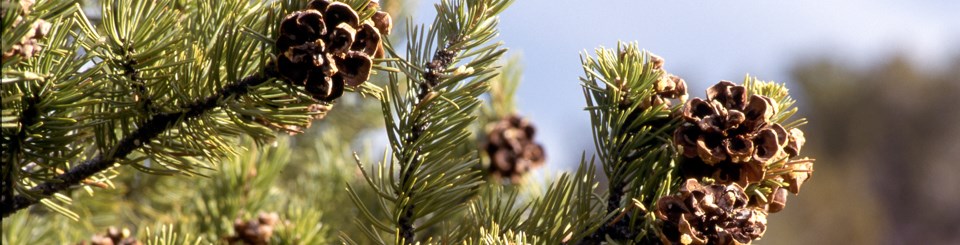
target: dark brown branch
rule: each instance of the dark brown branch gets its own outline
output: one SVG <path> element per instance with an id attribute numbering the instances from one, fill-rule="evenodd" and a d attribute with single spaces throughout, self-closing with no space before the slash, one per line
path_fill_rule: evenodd
<path id="1" fill-rule="evenodd" d="M 264 83 L 272 77 L 273 71 L 269 69 L 246 77 L 237 82 L 225 86 L 209 97 L 195 101 L 177 112 L 158 113 L 150 117 L 142 126 L 119 141 L 110 152 L 102 152 L 95 157 L 80 164 L 53 179 L 31 188 L 31 192 L 35 193 L 39 199 L 35 199 L 22 194 L 9 198 L 5 198 L 0 206 L 0 214 L 4 217 L 35 204 L 40 200 L 67 189 L 94 175 L 107 169 L 114 165 L 118 160 L 126 158 L 129 154 L 165 131 L 183 121 L 195 118 L 221 105 L 225 99 L 248 93 L 252 87 Z"/>
<path id="2" fill-rule="evenodd" d="M 453 61 L 456 51 L 447 49 L 440 49 L 435 54 L 431 62 L 426 65 L 427 69 L 423 76 L 424 82 L 419 85 L 419 89 L 417 93 L 417 103 L 423 102 L 427 97 L 440 82 L 440 76 L 443 70 L 450 66 Z M 398 220 L 400 232 L 400 236 L 403 237 L 405 244 L 411 244 L 415 243 L 414 224 L 415 219 L 413 211 L 415 207 L 412 203 L 403 207 L 400 212 L 403 213 Z M 415 124 L 412 129 L 411 135 L 404 140 L 409 144 L 412 144 L 421 137 L 428 124 L 424 114 L 420 114 L 414 120 Z M 401 186 L 407 186 L 407 182 L 412 178 L 413 169 L 410 169 L 401 176 Z M 421 161 L 420 149 L 417 149 L 414 154 L 415 162 Z M 414 193 L 409 192 L 405 194 L 412 199 Z"/>
<path id="3" fill-rule="evenodd" d="M 14 138 L 9 139 L 6 146 L 7 148 L 3 149 L 5 162 L 3 168 L 2 196 L 0 200 L 4 201 L 13 199 L 15 195 L 15 171 L 17 171 L 17 165 L 13 163 L 20 157 L 22 157 L 22 144 L 29 136 L 28 130 L 20 130 Z M 24 97 L 22 105 L 24 109 L 20 117 L 22 125 L 34 125 L 39 115 L 37 104 L 39 95 L 35 93 L 30 96 Z"/>

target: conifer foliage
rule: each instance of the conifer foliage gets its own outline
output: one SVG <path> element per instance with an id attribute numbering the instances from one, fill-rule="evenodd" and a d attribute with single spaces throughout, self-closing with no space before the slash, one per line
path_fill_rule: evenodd
<path id="1" fill-rule="evenodd" d="M 784 85 L 748 78 L 740 85 L 724 80 L 706 91 L 706 98 L 689 99 L 686 80 L 668 72 L 668 62 L 629 43 L 582 54 L 583 75 L 580 79 L 591 121 L 596 156 L 583 155 L 578 170 L 550 178 L 542 191 L 529 173 L 547 163 L 546 150 L 537 139 L 536 122 L 515 107 L 514 97 L 521 75 L 516 60 L 502 63 L 506 45 L 497 41 L 499 17 L 512 0 L 440 0 L 431 24 L 412 24 L 399 1 L 342 0 L 216 1 L 147 0 L 101 0 L 98 18 L 90 18 L 76 1 L 3 0 L 2 127 L 2 188 L 3 244 L 71 243 L 90 244 L 326 244 L 601 244 L 605 243 L 746 244 L 762 237 L 770 214 L 784 210 L 788 193 L 796 194 L 813 173 L 813 160 L 802 156 L 804 119 L 791 120 L 796 108 Z M 371 149 L 362 136 L 385 131 L 386 149 Z"/>

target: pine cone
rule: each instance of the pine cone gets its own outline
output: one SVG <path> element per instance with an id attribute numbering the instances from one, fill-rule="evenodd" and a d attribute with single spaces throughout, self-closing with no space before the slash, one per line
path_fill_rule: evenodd
<path id="1" fill-rule="evenodd" d="M 688 179 L 681 187 L 679 194 L 660 198 L 657 202 L 657 208 L 655 212 L 660 228 L 658 235 L 663 243 L 668 244 L 747 244 L 762 236 L 766 228 L 766 213 L 762 210 L 747 206 L 747 195 L 738 184 L 702 186 L 696 179 Z"/>
<path id="2" fill-rule="evenodd" d="M 777 113 L 778 104 L 768 97 L 757 95 L 748 96 L 746 88 L 727 81 L 722 81 L 707 90 L 707 99 L 694 98 L 685 104 L 682 111 L 684 124 L 674 132 L 674 142 L 680 147 L 685 160 L 681 171 L 689 178 L 710 177 L 715 178 L 719 183 L 724 184 L 735 182 L 743 186 L 762 181 L 765 177 L 767 166 L 773 162 L 796 156 L 804 140 L 799 128 L 788 131 L 779 124 L 771 121 L 772 117 Z"/>
<path id="3" fill-rule="evenodd" d="M 654 72 L 659 72 L 660 75 L 655 82 L 653 88 L 654 90 L 649 99 L 641 101 L 640 107 L 635 114 L 640 114 L 644 109 L 658 106 L 671 107 L 671 99 L 679 99 L 681 102 L 686 100 L 687 94 L 686 84 L 684 80 L 678 76 L 671 74 L 663 69 L 665 62 L 663 58 L 653 54 L 649 54 L 649 62 L 652 67 Z M 632 105 L 633 101 L 628 98 L 624 98 L 619 108 L 626 109 Z M 634 117 L 636 115 L 629 115 Z"/>
<path id="4" fill-rule="evenodd" d="M 24 35 L 19 42 L 12 45 L 11 49 L 3 52 L 2 56 L 2 60 L 5 61 L 18 55 L 27 59 L 31 58 L 42 50 L 42 46 L 39 44 L 39 40 L 45 37 L 49 32 L 51 28 L 51 24 L 43 19 L 38 19 L 37 21 L 30 24 L 33 30 Z M 31 11 L 34 1 L 32 0 L 19 0 L 21 12 L 15 19 L 12 27 L 18 26 Z M 11 3 L 5 1 L 2 6 L 7 6 Z M 5 13 L 7 12 L 4 8 L 0 12 Z"/>
<path id="5" fill-rule="evenodd" d="M 271 238 L 276 225 L 279 221 L 279 216 L 275 213 L 266 213 L 260 212 L 257 219 L 247 221 L 237 218 L 234 223 L 234 227 L 235 235 L 227 238 L 228 244 L 238 244 L 261 245 L 269 244 Z"/>
<path id="6" fill-rule="evenodd" d="M 651 99 L 645 107 L 664 105 L 668 107 L 672 106 L 669 99 L 678 99 L 685 102 L 687 95 L 686 82 L 678 76 L 669 73 L 665 70 L 663 68 L 665 62 L 663 58 L 655 55 L 650 56 L 654 71 L 658 71 L 662 73 L 654 85 L 654 94 Z"/>
<path id="7" fill-rule="evenodd" d="M 681 78 L 667 72 L 663 69 L 665 62 L 663 58 L 653 54 L 649 54 L 649 63 L 652 67 L 654 72 L 659 72 L 660 75 L 653 85 L 653 91 L 649 98 L 640 101 L 639 106 L 628 114 L 625 121 L 626 123 L 621 130 L 623 132 L 635 132 L 638 126 L 631 126 L 633 121 L 640 117 L 646 109 L 656 107 L 669 108 L 672 104 L 671 100 L 676 99 L 681 102 L 686 101 L 687 97 L 686 82 Z M 636 93 L 622 93 L 623 96 L 620 101 L 618 108 L 623 111 L 630 109 L 638 98 L 632 98 L 629 96 L 636 96 Z M 666 126 L 671 120 L 670 118 L 653 119 L 649 124 L 640 126 L 650 126 L 654 128 L 658 128 Z M 630 90 L 621 83 L 621 89 Z M 626 54 L 621 54 L 621 58 Z"/>
<path id="8" fill-rule="evenodd" d="M 109 227 L 106 234 L 98 234 L 91 237 L 90 242 L 85 241 L 78 244 L 87 245 L 138 245 L 142 244 L 134 238 L 130 236 L 130 232 L 128 229 L 124 229 L 120 230 L 115 227 Z"/>
<path id="9" fill-rule="evenodd" d="M 517 181 L 525 174 L 531 170 L 536 168 L 542 166 L 545 161 L 545 154 L 542 146 L 534 142 L 535 128 L 528 120 L 516 115 L 511 115 L 495 123 L 487 135 L 487 139 L 483 147 L 486 151 L 491 160 L 490 171 L 496 178 L 505 177 L 509 178 L 513 181 Z"/>
<path id="10" fill-rule="evenodd" d="M 341 96 L 345 86 L 358 86 L 369 79 L 373 63 L 372 57 L 384 57 L 380 29 L 376 28 L 376 19 L 361 23 L 358 14 L 349 6 L 343 3 L 323 0 L 315 0 L 308 3 L 308 10 L 298 11 L 287 15 L 280 24 L 280 33 L 276 43 L 279 53 L 276 63 L 280 76 L 290 84 L 302 86 L 317 100 L 329 102 Z"/>

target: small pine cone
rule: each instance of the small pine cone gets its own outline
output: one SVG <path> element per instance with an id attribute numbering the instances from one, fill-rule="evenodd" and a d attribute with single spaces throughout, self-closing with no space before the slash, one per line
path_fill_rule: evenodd
<path id="1" fill-rule="evenodd" d="M 493 175 L 499 177 L 506 177 L 516 181 L 525 174 L 533 169 L 542 166 L 545 161 L 545 154 L 542 146 L 534 142 L 535 128 L 529 121 L 517 115 L 512 115 L 496 122 L 488 132 L 486 141 L 483 147 L 491 160 L 490 170 Z"/>
<path id="2" fill-rule="evenodd" d="M 10 50 L 3 51 L 1 60 L 6 61 L 16 56 L 21 56 L 26 59 L 29 59 L 36 55 L 43 50 L 39 40 L 44 38 L 49 32 L 51 28 L 51 24 L 43 19 L 38 19 L 38 20 L 30 24 L 33 30 L 24 35 L 18 42 L 13 44 Z M 19 0 L 21 10 L 19 15 L 15 19 L 12 27 L 18 26 L 32 10 L 34 2 L 33 0 Z M 0 11 L 5 14 L 8 10 L 4 9 Z M 3 6 L 8 6 L 9 2 L 4 2 Z"/>
<path id="3" fill-rule="evenodd" d="M 641 106 L 644 108 L 660 106 L 670 107 L 672 104 L 670 99 L 678 99 L 685 102 L 687 96 L 686 85 L 685 81 L 678 76 L 664 72 L 657 80 L 654 85 L 654 93 L 651 95 L 650 100 L 644 102 Z"/>
<path id="4" fill-rule="evenodd" d="M 660 70 L 663 68 L 665 61 L 662 57 L 658 56 L 659 55 L 649 54 L 650 62 L 652 64 L 652 68 L 655 70 Z"/>
<path id="5" fill-rule="evenodd" d="M 685 81 L 678 76 L 669 73 L 663 69 L 665 62 L 663 58 L 654 54 L 649 54 L 648 64 L 652 66 L 654 72 L 659 72 L 660 76 L 656 80 L 653 85 L 654 90 L 650 98 L 641 102 L 641 109 L 661 106 L 668 107 L 672 106 L 671 99 L 679 99 L 681 102 L 686 100 L 687 96 L 687 90 Z M 628 104 L 631 101 L 627 100 Z"/>
<path id="6" fill-rule="evenodd" d="M 276 213 L 265 213 L 261 212 L 258 216 L 258 221 L 262 224 L 272 226 L 276 225 L 279 220 L 279 215 Z"/>
<path id="7" fill-rule="evenodd" d="M 762 236 L 766 228 L 766 213 L 759 209 L 747 206 L 747 195 L 738 184 L 702 186 L 696 179 L 687 179 L 677 195 L 665 196 L 658 200 L 655 213 L 660 229 L 658 235 L 664 244 L 748 244 L 752 241 Z"/>
<path id="8" fill-rule="evenodd" d="M 777 102 L 767 97 L 759 95 L 748 95 L 746 88 L 727 81 L 722 81 L 707 90 L 707 100 L 695 98 L 686 102 L 682 110 L 683 123 L 674 133 L 674 142 L 679 148 L 685 160 L 681 168 L 684 176 L 689 178 L 712 177 L 722 184 L 735 182 L 743 186 L 761 181 L 766 178 L 766 172 L 769 164 L 797 155 L 804 140 L 802 132 L 798 129 L 787 130 L 779 124 L 772 121 L 772 117 L 777 113 L 778 107 Z"/>
<path id="9" fill-rule="evenodd" d="M 672 106 L 671 99 L 678 99 L 682 102 L 687 100 L 687 83 L 680 77 L 669 73 L 663 69 L 664 59 L 659 56 L 650 53 L 648 64 L 652 66 L 654 72 L 658 72 L 660 75 L 654 83 L 652 92 L 649 98 L 640 102 L 640 110 L 636 113 L 641 113 L 643 109 L 662 106 L 667 107 Z M 629 99 L 624 98 L 620 106 L 622 110 L 629 106 L 634 102 Z"/>
<path id="10" fill-rule="evenodd" d="M 235 235 L 227 238 L 228 244 L 264 245 L 269 243 L 276 226 L 280 220 L 278 214 L 274 213 L 266 213 L 260 212 L 257 219 L 247 221 L 237 218 L 234 222 L 234 229 Z"/>
<path id="11" fill-rule="evenodd" d="M 686 84 L 684 80 L 678 76 L 668 73 L 663 69 L 665 62 L 663 58 L 654 54 L 650 54 L 649 58 L 649 62 L 652 63 L 652 68 L 656 71 L 661 72 L 660 75 L 654 85 L 654 94 L 649 102 L 651 106 L 658 106 L 662 104 L 668 107 L 672 105 L 668 99 L 679 99 L 682 101 L 686 101 L 687 93 Z"/>
<path id="12" fill-rule="evenodd" d="M 383 46 L 379 28 L 375 27 L 376 22 L 361 24 L 357 12 L 344 3 L 321 0 L 313 0 L 308 5 L 308 9 L 291 13 L 281 22 L 276 47 L 279 52 L 276 63 L 280 76 L 290 84 L 304 87 L 317 100 L 329 102 L 341 97 L 345 86 L 358 86 L 369 79 L 374 61 L 369 57 L 383 57 Z"/>
<path id="13" fill-rule="evenodd" d="M 686 100 L 687 92 L 686 84 L 684 80 L 678 76 L 671 74 L 667 74 L 659 80 L 663 81 L 658 81 L 657 94 L 665 98 L 675 99 Z"/>
<path id="14" fill-rule="evenodd" d="M 106 236 L 100 235 L 96 235 L 92 236 L 89 242 L 86 242 L 86 241 L 78 243 L 78 245 L 114 245 L 114 244 L 113 240 Z"/>
<path id="15" fill-rule="evenodd" d="M 91 237 L 90 242 L 82 242 L 78 244 L 103 245 L 142 245 L 139 241 L 132 237 L 128 229 L 118 229 L 114 227 L 109 227 L 105 234 L 97 234 Z"/>
<path id="16" fill-rule="evenodd" d="M 687 97 L 687 90 L 685 81 L 678 76 L 668 73 L 663 69 L 664 63 L 664 59 L 654 54 L 649 54 L 649 58 L 646 65 L 651 65 L 654 72 L 659 72 L 660 75 L 654 83 L 652 92 L 648 98 L 632 98 L 629 96 L 636 96 L 636 93 L 630 93 L 630 88 L 625 87 L 625 83 L 619 80 L 620 89 L 624 90 L 618 108 L 623 111 L 631 109 L 638 99 L 639 101 L 638 108 L 634 108 L 627 116 L 621 132 L 629 132 L 636 131 L 637 126 L 633 129 L 627 128 L 649 108 L 660 108 L 666 110 L 672 106 L 672 100 L 686 101 Z M 651 126 L 654 128 L 659 128 L 664 126 L 670 122 L 670 118 L 654 119 L 650 124 L 639 126 Z M 621 59 L 625 59 L 627 53 L 620 53 Z"/>

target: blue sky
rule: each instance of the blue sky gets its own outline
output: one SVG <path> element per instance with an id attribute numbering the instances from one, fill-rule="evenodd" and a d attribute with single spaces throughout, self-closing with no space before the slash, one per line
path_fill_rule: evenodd
<path id="1" fill-rule="evenodd" d="M 615 47 L 618 41 L 638 41 L 640 46 L 665 58 L 667 70 L 684 78 L 690 85 L 691 97 L 702 96 L 705 87 L 722 79 L 738 81 L 747 73 L 766 80 L 790 83 L 789 67 L 799 60 L 827 55 L 854 64 L 870 64 L 895 53 L 906 53 L 915 61 L 927 67 L 935 67 L 947 60 L 948 55 L 960 52 L 960 1 L 934 0 L 909 1 L 865 0 L 835 1 L 812 0 L 798 1 L 629 1 L 623 0 L 563 1 L 517 0 L 501 17 L 501 34 L 500 38 L 510 50 L 509 55 L 521 54 L 525 73 L 517 97 L 519 110 L 534 120 L 539 130 L 538 139 L 545 144 L 551 168 L 570 169 L 578 162 L 581 151 L 593 149 L 588 116 L 583 110 L 584 102 L 578 80 L 582 73 L 579 55 L 600 46 Z M 416 21 L 423 24 L 432 19 L 434 1 L 421 0 Z"/>

